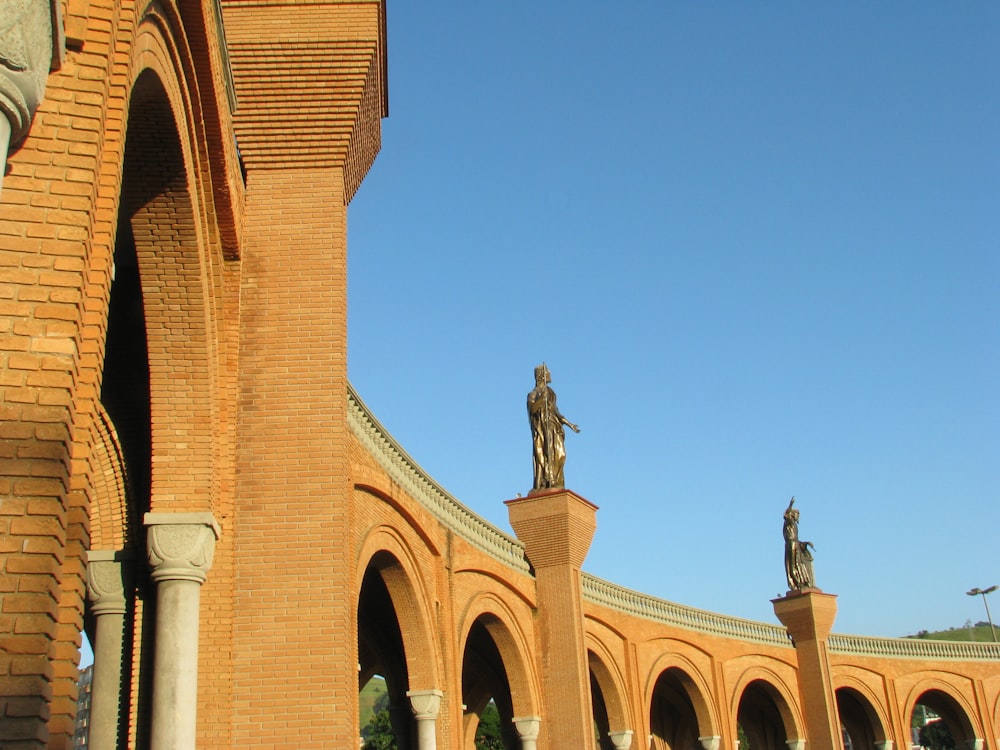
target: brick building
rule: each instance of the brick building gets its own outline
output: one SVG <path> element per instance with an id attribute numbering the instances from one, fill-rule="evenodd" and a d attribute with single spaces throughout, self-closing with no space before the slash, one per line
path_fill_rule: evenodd
<path id="1" fill-rule="evenodd" d="M 0 10 L 0 135 L 8 161 L 0 195 L 0 581 L 0 748 L 69 748 L 73 740 L 81 631 L 86 626 L 95 650 L 89 740 L 92 748 L 356 747 L 359 686 L 376 674 L 386 677 L 401 748 L 468 748 L 483 706 L 495 701 L 511 748 L 735 748 L 740 729 L 755 750 L 839 747 L 842 726 L 855 750 L 885 750 L 908 743 L 910 714 L 920 704 L 940 714 L 968 750 L 994 746 L 1000 733 L 1000 649 L 984 644 L 958 646 L 830 635 L 836 598 L 818 591 L 796 591 L 774 603 L 787 630 L 661 602 L 587 576 L 581 569 L 596 522 L 596 506 L 571 492 L 556 491 L 509 503 L 516 540 L 489 526 L 424 476 L 351 390 L 346 379 L 346 208 L 379 149 L 379 120 L 387 114 L 385 8 L 379 0 L 9 0 Z"/>

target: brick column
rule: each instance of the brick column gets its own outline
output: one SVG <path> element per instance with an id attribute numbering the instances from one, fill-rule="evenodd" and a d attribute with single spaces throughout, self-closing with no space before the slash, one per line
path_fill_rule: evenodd
<path id="1" fill-rule="evenodd" d="M 596 506 L 570 491 L 561 489 L 507 501 L 510 522 L 519 540 L 524 543 L 528 559 L 535 571 L 537 599 L 538 645 L 545 711 L 543 727 L 550 747 L 589 748 L 595 745 L 588 662 L 584 640 L 581 575 L 581 567 L 596 529 Z"/>
<path id="2" fill-rule="evenodd" d="M 784 597 L 772 600 L 776 615 L 789 632 L 797 652 L 799 692 L 805 721 L 809 747 L 813 750 L 842 750 L 841 726 L 830 674 L 827 641 L 836 613 L 836 596 L 822 593 L 818 588 L 790 592 Z M 794 739 L 789 739 L 789 748 L 795 750 Z"/>

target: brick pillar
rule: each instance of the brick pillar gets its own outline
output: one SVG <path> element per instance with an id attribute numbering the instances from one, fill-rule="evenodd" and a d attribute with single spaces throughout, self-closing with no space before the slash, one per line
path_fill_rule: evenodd
<path id="1" fill-rule="evenodd" d="M 792 637 L 797 653 L 799 691 L 808 737 L 788 739 L 807 739 L 810 750 L 842 750 L 841 726 L 831 679 L 827 646 L 827 641 L 836 613 L 836 596 L 822 593 L 817 588 L 791 592 L 784 597 L 772 600 L 776 615 Z"/>
<path id="2" fill-rule="evenodd" d="M 518 538 L 525 546 L 528 559 L 534 569 L 536 579 L 538 638 L 544 709 L 540 728 L 547 740 L 542 747 L 590 748 L 595 746 L 588 660 L 584 640 L 581 575 L 581 568 L 596 529 L 596 506 L 570 491 L 561 489 L 507 501 L 510 522 Z"/>
<path id="3" fill-rule="evenodd" d="M 334 168 L 251 169 L 248 175 L 249 214 L 243 259 L 236 531 L 235 662 L 234 697 L 240 720 L 233 730 L 236 746 L 279 747 L 289 742 L 289 727 L 323 727 L 326 738 L 345 738 L 357 735 L 357 648 L 354 567 L 350 553 L 348 493 L 346 343 L 346 210 L 342 172 Z M 314 745 L 295 743 L 300 748 L 326 746 L 318 739 Z"/>

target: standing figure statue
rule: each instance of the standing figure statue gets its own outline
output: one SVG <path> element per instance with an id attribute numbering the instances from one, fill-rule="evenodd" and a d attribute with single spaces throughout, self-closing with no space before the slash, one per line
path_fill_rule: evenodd
<path id="1" fill-rule="evenodd" d="M 566 458 L 564 425 L 578 433 L 580 428 L 566 419 L 559 411 L 556 405 L 556 395 L 548 385 L 551 381 L 551 375 L 545 363 L 534 369 L 536 386 L 527 396 L 527 407 L 533 442 L 534 480 L 532 492 L 564 487 L 564 467 Z"/>
<path id="2" fill-rule="evenodd" d="M 813 556 L 810 550 L 813 546 L 811 542 L 799 540 L 798 531 L 799 511 L 793 507 L 796 498 L 792 497 L 788 506 L 783 515 L 783 535 L 785 542 L 785 550 L 784 557 L 786 577 L 790 591 L 816 587 L 813 569 Z"/>

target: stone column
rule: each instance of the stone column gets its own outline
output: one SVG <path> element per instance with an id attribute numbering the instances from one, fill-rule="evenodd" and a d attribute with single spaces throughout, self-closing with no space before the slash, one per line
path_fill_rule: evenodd
<path id="1" fill-rule="evenodd" d="M 124 626 L 127 607 L 127 596 L 131 593 L 129 564 L 121 552 L 91 549 L 88 553 L 87 574 L 87 593 L 95 623 L 94 662 L 88 746 L 96 750 L 113 750 L 118 747 L 122 687 Z"/>
<path id="2" fill-rule="evenodd" d="M 772 601 L 776 615 L 786 628 L 794 643 L 798 669 L 797 681 L 809 746 L 814 750 L 842 750 L 843 744 L 840 720 L 830 672 L 827 643 L 836 613 L 836 596 L 824 593 L 818 589 L 803 589 L 790 592 L 784 597 Z M 806 741 L 801 738 L 788 741 L 789 750 L 802 750 L 802 746 L 793 743 Z"/>
<path id="3" fill-rule="evenodd" d="M 521 750 L 536 750 L 537 744 L 536 745 L 540 730 L 540 717 L 523 717 L 511 719 L 520 740 L 521 746 Z"/>
<path id="4" fill-rule="evenodd" d="M 200 588 L 211 566 L 215 542 L 222 533 L 211 513 L 147 513 L 143 519 L 147 529 L 147 552 L 153 581 L 157 587 L 157 599 L 151 743 L 152 750 L 195 750 L 196 727 Z"/>
<path id="5" fill-rule="evenodd" d="M 0 116 L 0 153 L 5 165 L 9 147 L 15 145 L 26 136 L 33 116 L 44 95 L 47 78 L 53 61 L 53 11 L 59 12 L 60 4 L 47 0 L 3 0 L 0 4 Z M 0 189 L 5 170 L 0 169 Z"/>
<path id="6" fill-rule="evenodd" d="M 596 744 L 591 700 L 589 664 L 584 636 L 581 567 L 596 529 L 596 506 L 569 490 L 557 489 L 506 502 L 512 527 L 525 548 L 528 559 L 534 569 L 537 603 L 536 635 L 543 692 L 543 713 L 546 723 L 543 744 L 568 748 L 592 748 Z"/>
<path id="7" fill-rule="evenodd" d="M 411 705 L 417 724 L 417 750 L 436 750 L 436 718 L 439 712 L 441 699 L 443 695 L 442 691 L 435 689 L 427 690 L 407 691 L 406 695 L 410 698 Z"/>

